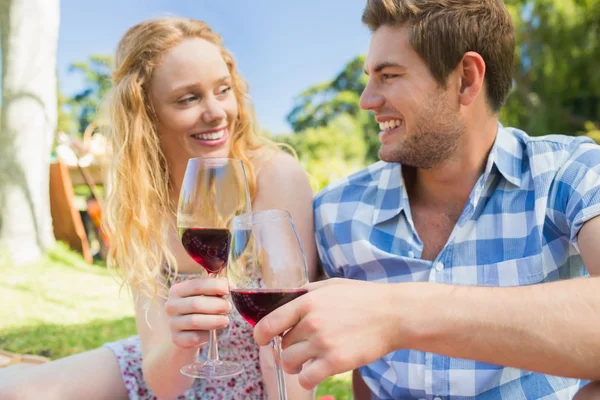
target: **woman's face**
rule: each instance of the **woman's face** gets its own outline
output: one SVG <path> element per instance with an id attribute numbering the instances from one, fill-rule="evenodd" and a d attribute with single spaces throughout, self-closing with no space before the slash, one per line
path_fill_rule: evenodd
<path id="1" fill-rule="evenodd" d="M 198 157 L 227 157 L 232 134 L 238 113 L 238 105 L 232 89 L 232 82 L 230 72 L 217 47 L 208 41 L 199 38 L 187 39 L 166 53 L 160 65 L 155 69 L 150 82 L 149 94 L 158 122 L 157 128 L 162 147 L 169 164 L 186 163 L 189 158 Z"/>

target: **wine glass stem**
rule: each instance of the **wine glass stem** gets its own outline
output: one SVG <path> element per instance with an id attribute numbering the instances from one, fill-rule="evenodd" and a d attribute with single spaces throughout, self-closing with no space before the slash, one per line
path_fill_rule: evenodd
<path id="1" fill-rule="evenodd" d="M 277 359 L 275 364 L 277 377 L 278 386 L 279 400 L 287 400 L 287 396 L 285 379 L 285 375 L 281 365 L 281 356 L 282 352 L 281 345 L 281 336 L 278 335 L 273 338 L 273 345 L 275 349 Z"/>
<path id="2" fill-rule="evenodd" d="M 218 364 L 219 360 L 218 350 L 217 337 L 216 330 L 210 330 L 209 333 L 208 351 L 206 364 L 211 365 Z M 217 279 L 217 274 L 210 273 L 209 276 Z"/>
<path id="3" fill-rule="evenodd" d="M 208 351 L 206 364 L 216 364 L 220 361 L 219 360 L 216 330 L 210 330 L 209 334 Z"/>

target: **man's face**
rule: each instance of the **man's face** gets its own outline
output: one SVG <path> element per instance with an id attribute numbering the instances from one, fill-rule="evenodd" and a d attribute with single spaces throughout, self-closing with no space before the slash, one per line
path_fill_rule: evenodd
<path id="1" fill-rule="evenodd" d="M 408 30 L 404 27 L 382 26 L 375 31 L 372 37 L 365 65 L 365 72 L 371 77 L 360 99 L 361 108 L 373 111 L 381 129 L 379 136 L 381 144 L 379 156 L 383 161 L 396 162 L 418 168 L 433 168 L 451 157 L 465 128 L 460 115 L 460 105 L 458 99 L 458 90 L 449 85 L 446 89 L 442 88 L 434 78 L 426 65 L 409 43 Z"/>

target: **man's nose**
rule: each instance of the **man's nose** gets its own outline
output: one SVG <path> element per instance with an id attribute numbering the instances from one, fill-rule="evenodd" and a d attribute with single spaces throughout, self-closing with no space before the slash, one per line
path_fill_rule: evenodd
<path id="1" fill-rule="evenodd" d="M 374 111 L 382 106 L 384 102 L 384 98 L 374 89 L 370 79 L 366 86 L 361 95 L 359 104 L 362 109 L 367 110 Z"/>

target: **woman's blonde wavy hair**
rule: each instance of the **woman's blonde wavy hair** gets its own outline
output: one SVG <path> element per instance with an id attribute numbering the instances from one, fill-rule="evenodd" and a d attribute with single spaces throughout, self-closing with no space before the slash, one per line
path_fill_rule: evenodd
<path id="1" fill-rule="evenodd" d="M 176 259 L 166 243 L 169 226 L 176 212 L 176 206 L 172 200 L 169 167 L 156 130 L 156 118 L 148 94 L 149 85 L 154 69 L 160 64 L 163 53 L 189 38 L 201 38 L 210 42 L 218 47 L 231 75 L 233 92 L 238 103 L 238 114 L 230 146 L 230 157 L 242 160 L 247 176 L 251 198 L 254 199 L 257 190 L 256 172 L 251 162 L 252 155 L 263 146 L 278 148 L 258 135 L 260 131 L 255 121 L 254 112 L 249 100 L 247 84 L 238 72 L 232 54 L 224 48 L 221 37 L 202 21 L 176 17 L 166 17 L 140 23 L 129 29 L 118 45 L 113 76 L 113 87 L 108 97 L 105 111 L 108 115 L 111 156 L 108 170 L 110 186 L 107 197 L 105 225 L 111 234 L 111 246 L 108 256 L 108 266 L 117 269 L 124 281 L 139 292 L 153 298 L 166 296 L 165 280 L 161 277 L 167 264 L 171 273 L 177 273 Z"/>

